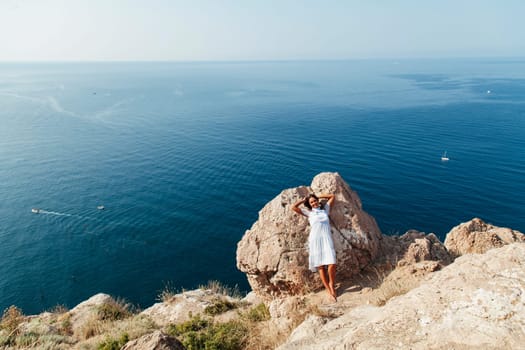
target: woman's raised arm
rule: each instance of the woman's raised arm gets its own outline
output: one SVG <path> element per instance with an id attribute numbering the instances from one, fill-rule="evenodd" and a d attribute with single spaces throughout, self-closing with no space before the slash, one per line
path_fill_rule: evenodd
<path id="1" fill-rule="evenodd" d="M 322 198 L 326 198 L 327 200 L 328 198 L 327 203 L 331 208 L 335 200 L 335 195 L 333 194 L 322 194 L 317 197 Z"/>
<path id="2" fill-rule="evenodd" d="M 305 216 L 304 214 L 298 206 L 304 203 L 306 199 L 301 199 L 295 203 L 292 207 L 292 210 L 297 213 L 301 215 Z"/>

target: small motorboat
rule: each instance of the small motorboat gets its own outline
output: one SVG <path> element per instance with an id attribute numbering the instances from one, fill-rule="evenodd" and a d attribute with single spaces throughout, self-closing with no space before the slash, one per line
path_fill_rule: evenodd
<path id="1" fill-rule="evenodd" d="M 104 205 L 101 205 L 97 206 L 97 209 L 100 210 L 104 210 L 105 208 L 105 206 Z"/>
<path id="2" fill-rule="evenodd" d="M 38 213 L 36 214 L 40 213 L 40 209 L 36 208 L 32 208 L 31 211 L 33 213 Z"/>

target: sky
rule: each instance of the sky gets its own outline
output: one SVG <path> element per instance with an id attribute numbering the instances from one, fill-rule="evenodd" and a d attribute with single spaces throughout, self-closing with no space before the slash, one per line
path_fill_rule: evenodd
<path id="1" fill-rule="evenodd" d="M 481 57 L 525 57 L 525 0 L 482 0 L 223 0 L 0 0 L 0 61 L 227 61 L 416 58 Z"/>

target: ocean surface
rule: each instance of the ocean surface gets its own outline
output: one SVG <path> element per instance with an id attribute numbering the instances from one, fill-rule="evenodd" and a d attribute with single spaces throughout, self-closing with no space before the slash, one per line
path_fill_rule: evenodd
<path id="1" fill-rule="evenodd" d="M 213 63 L 0 63 L 0 311 L 15 303 L 28 315 L 60 305 L 71 307 L 101 291 L 145 307 L 153 304 L 162 289 L 191 289 L 215 279 L 245 291 L 249 289 L 245 276 L 235 268 L 236 244 L 257 219 L 259 210 L 284 189 L 309 184 L 317 173 L 337 170 L 359 195 L 367 212 L 376 218 L 383 234 L 401 234 L 410 229 L 436 233 L 441 239 L 454 226 L 474 217 L 525 232 L 525 59 L 434 60 Z M 450 161 L 440 161 L 445 150 Z"/>

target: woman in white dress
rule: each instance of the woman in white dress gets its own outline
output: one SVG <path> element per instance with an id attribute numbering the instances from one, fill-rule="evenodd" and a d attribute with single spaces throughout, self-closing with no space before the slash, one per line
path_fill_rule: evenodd
<path id="1" fill-rule="evenodd" d="M 336 256 L 332 237 L 329 216 L 329 212 L 335 200 L 335 195 L 331 194 L 317 195 L 311 194 L 304 199 L 300 200 L 293 205 L 292 210 L 297 213 L 308 217 L 309 222 L 311 227 L 309 237 L 309 268 L 314 272 L 318 270 L 324 286 L 333 300 L 337 302 L 337 295 L 335 289 L 336 261 Z M 327 198 L 327 203 L 323 205 L 318 199 Z M 298 208 L 302 204 L 307 208 Z"/>

